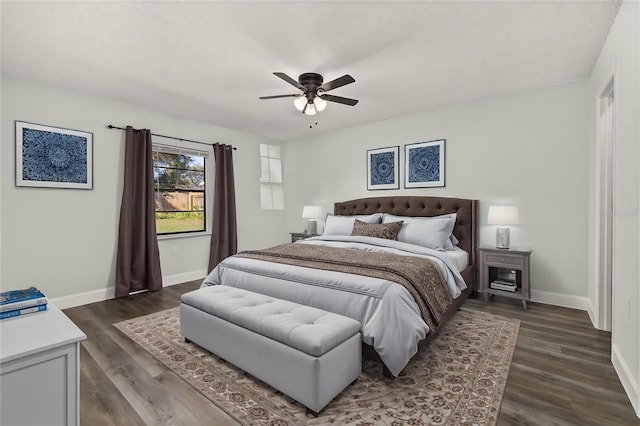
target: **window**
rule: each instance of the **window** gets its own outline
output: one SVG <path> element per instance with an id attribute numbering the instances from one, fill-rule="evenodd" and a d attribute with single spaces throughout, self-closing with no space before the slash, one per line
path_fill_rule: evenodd
<path id="1" fill-rule="evenodd" d="M 282 176 L 282 167 L 280 151 L 280 146 L 274 145 L 260 144 L 261 170 L 260 186 L 261 208 L 272 210 L 284 210 L 284 198 Z"/>
<path id="2" fill-rule="evenodd" d="M 205 161 L 208 155 L 206 152 L 185 149 L 177 147 L 154 144 L 153 149 L 155 201 L 156 231 L 157 235 L 162 235 L 193 232 L 201 232 L 206 230 L 206 196 Z"/>

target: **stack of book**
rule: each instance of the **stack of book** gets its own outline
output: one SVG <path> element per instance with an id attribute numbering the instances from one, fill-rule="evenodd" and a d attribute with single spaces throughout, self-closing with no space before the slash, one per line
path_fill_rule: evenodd
<path id="1" fill-rule="evenodd" d="M 497 279 L 490 283 L 490 288 L 495 289 L 513 292 L 517 292 L 517 283 L 514 281 L 498 279 Z"/>
<path id="2" fill-rule="evenodd" d="M 4 319 L 46 310 L 47 306 L 47 300 L 46 296 L 33 286 L 27 289 L 13 290 L 0 293 L 0 319 Z"/>

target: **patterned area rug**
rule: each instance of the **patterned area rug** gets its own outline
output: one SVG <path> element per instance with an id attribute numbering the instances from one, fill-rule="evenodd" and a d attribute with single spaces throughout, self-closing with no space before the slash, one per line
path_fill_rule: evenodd
<path id="1" fill-rule="evenodd" d="M 383 377 L 381 365 L 365 360 L 360 380 L 347 388 L 325 407 L 318 418 L 307 415 L 303 406 L 225 361 L 193 344 L 186 344 L 179 331 L 179 307 L 153 314 L 114 324 L 120 330 L 243 425 L 318 425 L 322 424 L 385 425 L 496 425 L 497 418 L 519 329 L 519 320 L 463 309 L 456 314 L 433 341 L 429 342 L 411 361 L 398 378 L 390 380 Z"/>

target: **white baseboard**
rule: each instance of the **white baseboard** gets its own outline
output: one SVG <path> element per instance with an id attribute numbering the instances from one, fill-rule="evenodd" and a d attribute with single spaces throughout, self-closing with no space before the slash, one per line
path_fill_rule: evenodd
<path id="1" fill-rule="evenodd" d="M 583 310 L 587 311 L 593 322 L 593 309 L 588 298 L 584 297 L 536 290 L 531 290 L 531 301 Z M 102 301 L 114 298 L 115 290 L 114 286 L 101 289 L 52 299 L 51 302 L 61 309 L 65 309 L 69 308 Z M 207 276 L 207 271 L 205 269 L 166 276 L 163 276 L 163 286 L 170 286 L 186 282 L 203 279 Z"/>
<path id="2" fill-rule="evenodd" d="M 114 298 L 115 291 L 115 287 L 111 286 L 106 288 L 55 298 L 54 298 L 49 301 L 61 309 L 65 309 L 83 305 L 102 301 Z"/>
<path id="3" fill-rule="evenodd" d="M 60 309 L 65 309 L 92 303 L 108 300 L 114 298 L 115 292 L 115 287 L 111 286 L 102 289 L 91 291 L 56 298 L 49 300 Z M 207 274 L 207 270 L 192 271 L 168 276 L 163 276 L 163 287 L 166 287 L 191 281 L 203 279 Z"/>
<path id="4" fill-rule="evenodd" d="M 531 290 L 531 301 L 536 302 L 565 307 L 587 311 L 591 317 L 589 298 L 586 297 L 570 295 L 536 290 Z M 593 316 L 592 321 L 593 323 Z"/>
<path id="5" fill-rule="evenodd" d="M 640 417 L 640 396 L 638 383 L 631 373 L 628 366 L 623 357 L 622 357 L 618 348 L 615 344 L 612 344 L 612 363 L 635 411 L 637 416 Z"/>
<path id="6" fill-rule="evenodd" d="M 588 314 L 594 328 L 601 330 L 605 330 L 598 325 L 600 325 L 597 320 L 597 316 L 593 304 L 592 304 L 590 299 L 587 298 L 587 308 L 586 310 Z"/>
<path id="7" fill-rule="evenodd" d="M 207 271 L 204 269 L 201 270 L 191 271 L 179 274 L 176 274 L 168 276 L 163 276 L 163 286 L 170 286 L 187 282 L 197 280 L 203 280 L 207 275 Z"/>

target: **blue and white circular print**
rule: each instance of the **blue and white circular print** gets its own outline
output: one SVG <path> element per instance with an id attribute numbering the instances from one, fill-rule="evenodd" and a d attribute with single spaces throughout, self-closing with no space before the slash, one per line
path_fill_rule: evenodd
<path id="1" fill-rule="evenodd" d="M 23 168 L 23 179 L 31 181 L 65 182 L 74 183 L 87 183 L 87 138 L 85 137 L 24 128 L 22 146 Z"/>
<path id="2" fill-rule="evenodd" d="M 426 146 L 422 147 L 413 148 L 409 150 L 409 174 L 408 178 L 409 182 L 432 182 L 440 180 L 440 146 Z"/>
<path id="3" fill-rule="evenodd" d="M 371 177 L 371 185 L 378 185 L 395 184 L 395 158 L 393 152 L 385 152 L 383 153 L 371 154 L 371 163 L 370 167 Z"/>

